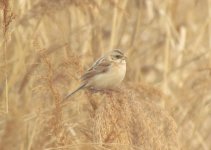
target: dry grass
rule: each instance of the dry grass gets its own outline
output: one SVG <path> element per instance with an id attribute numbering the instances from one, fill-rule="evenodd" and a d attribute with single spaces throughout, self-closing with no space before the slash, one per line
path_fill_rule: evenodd
<path id="1" fill-rule="evenodd" d="M 188 0 L 184 1 L 152 0 L 62 0 L 0 0 L 0 115 L 0 150 L 27 149 L 25 150 L 44 149 L 48 150 L 69 149 L 145 149 L 174 149 L 195 150 L 209 150 L 211 146 L 211 71 L 211 0 Z M 107 94 L 99 93 L 91 93 L 85 90 L 77 94 L 65 105 L 61 105 L 62 97 L 79 85 L 79 77 L 90 64 L 104 52 L 114 48 L 123 49 L 127 54 L 127 74 L 123 84 L 118 91 Z"/>

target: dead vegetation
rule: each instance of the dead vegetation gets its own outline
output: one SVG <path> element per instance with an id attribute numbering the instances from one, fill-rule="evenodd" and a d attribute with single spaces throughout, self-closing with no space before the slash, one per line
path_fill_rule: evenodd
<path id="1" fill-rule="evenodd" d="M 0 5 L 0 116 L 0 149 L 4 150 L 21 149 L 44 149 L 48 150 L 69 149 L 138 149 L 168 149 L 209 150 L 211 146 L 211 119 L 210 115 L 211 89 L 211 51 L 211 26 L 210 22 L 211 10 L 211 0 L 194 1 L 188 0 L 184 1 L 150 0 L 110 0 L 106 1 L 100 0 L 21 0 L 17 1 L 1 0 Z M 79 85 L 79 77 L 88 66 L 104 52 L 114 48 L 124 49 L 128 57 L 127 64 L 127 75 L 119 91 L 107 94 L 99 93 L 91 93 L 85 90 L 78 93 L 64 105 L 60 103 L 64 95 Z"/>

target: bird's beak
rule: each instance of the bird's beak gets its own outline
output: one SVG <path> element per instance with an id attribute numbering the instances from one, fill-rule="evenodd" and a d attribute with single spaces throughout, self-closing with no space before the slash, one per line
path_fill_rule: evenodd
<path id="1" fill-rule="evenodd" d="M 125 56 L 122 58 L 125 60 L 128 58 Z"/>

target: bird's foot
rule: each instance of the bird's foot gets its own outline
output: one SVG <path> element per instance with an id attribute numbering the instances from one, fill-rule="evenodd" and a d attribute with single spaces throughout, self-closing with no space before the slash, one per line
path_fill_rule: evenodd
<path id="1" fill-rule="evenodd" d="M 88 90 L 92 93 L 96 93 L 102 90 L 99 89 L 93 88 L 91 88 Z"/>

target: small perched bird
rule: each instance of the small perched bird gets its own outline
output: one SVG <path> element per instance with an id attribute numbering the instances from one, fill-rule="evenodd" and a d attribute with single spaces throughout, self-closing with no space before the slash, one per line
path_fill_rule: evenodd
<path id="1" fill-rule="evenodd" d="M 107 89 L 111 89 L 117 86 L 121 83 L 125 76 L 126 72 L 126 58 L 121 50 L 117 49 L 113 49 L 115 50 L 111 51 L 100 58 L 89 68 L 81 78 L 81 85 L 75 90 L 66 96 L 65 99 L 67 99 L 78 91 L 84 88 L 97 89 L 95 90 Z"/>

